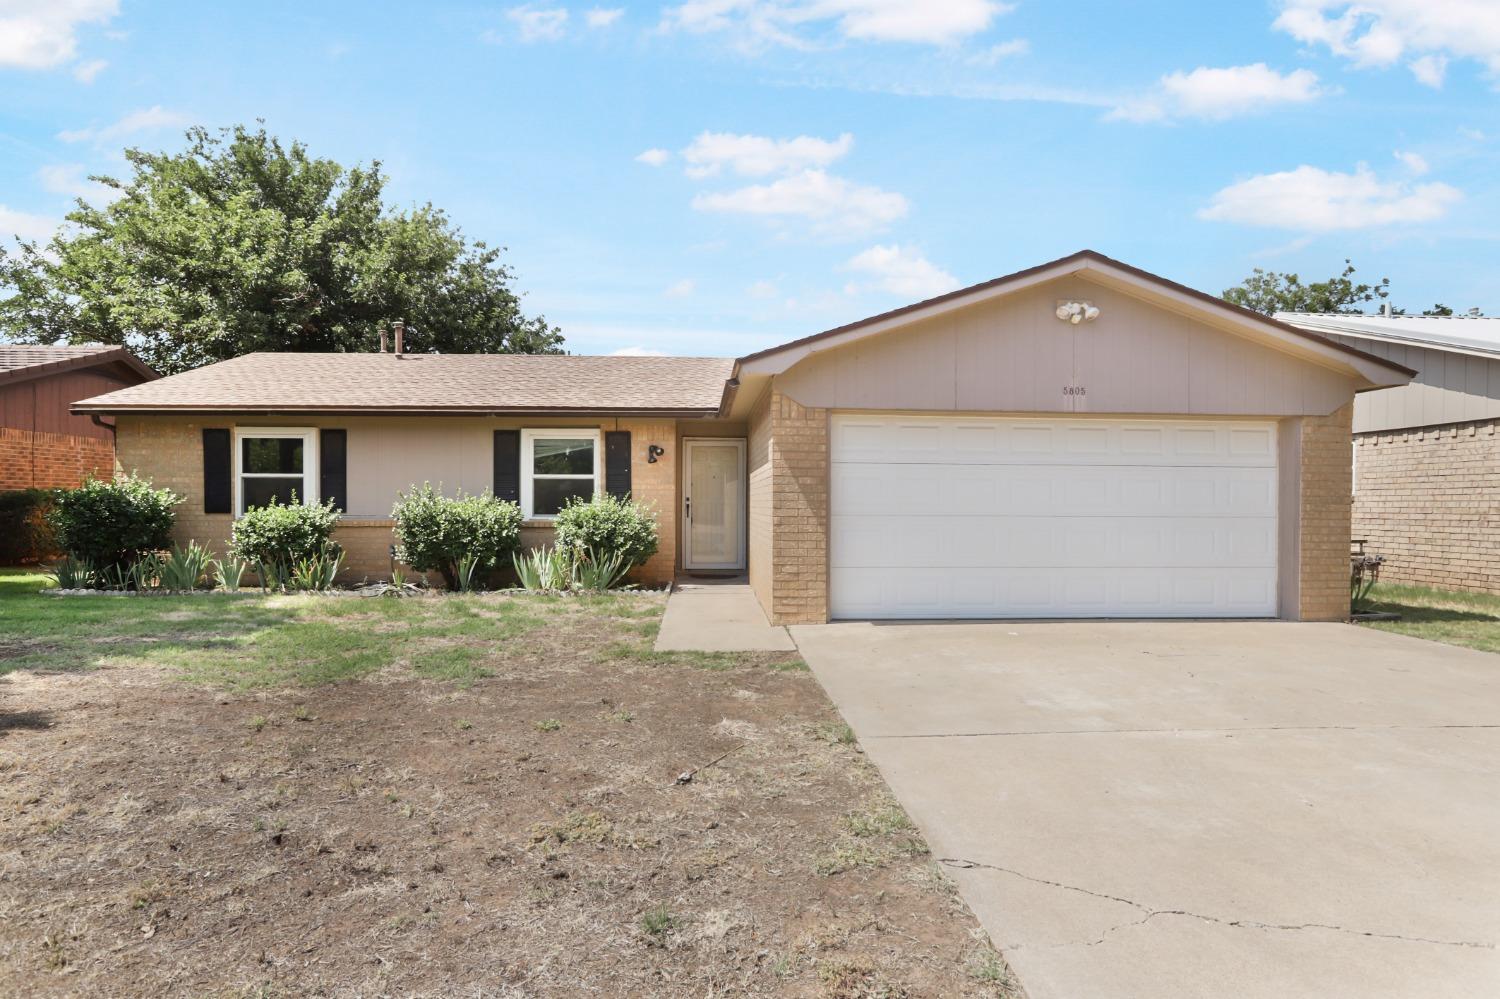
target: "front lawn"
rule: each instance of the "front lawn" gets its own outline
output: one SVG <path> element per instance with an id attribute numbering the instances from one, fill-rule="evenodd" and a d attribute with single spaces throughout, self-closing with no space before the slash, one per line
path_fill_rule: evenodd
<path id="1" fill-rule="evenodd" d="M 1371 594 L 1369 610 L 1400 613 L 1400 621 L 1368 622 L 1364 626 L 1490 652 L 1500 652 L 1500 596 L 1490 594 L 1437 590 L 1428 588 L 1393 584 L 1378 584 Z"/>
<path id="2" fill-rule="evenodd" d="M 650 649 L 665 601 L 658 593 L 569 599 L 518 594 L 393 598 L 236 596 L 55 598 L 36 594 L 40 576 L 0 574 L 0 979 L 7 994 L 280 995 L 1008 995 L 1008 973 L 815 682 L 794 654 L 656 654 Z"/>

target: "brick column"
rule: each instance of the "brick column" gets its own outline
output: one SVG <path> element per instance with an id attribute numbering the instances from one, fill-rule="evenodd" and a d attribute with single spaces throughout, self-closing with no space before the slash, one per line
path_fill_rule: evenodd
<path id="1" fill-rule="evenodd" d="M 805 407 L 774 389 L 771 400 L 771 574 L 772 604 L 770 615 L 776 624 L 823 623 L 828 619 L 828 517 L 829 471 L 828 410 Z"/>
<path id="2" fill-rule="evenodd" d="M 1301 418 L 1300 502 L 1300 619 L 1305 620 L 1346 620 L 1349 614 L 1349 543 L 1351 536 L 1351 426 L 1353 402 L 1327 416 Z"/>
<path id="3" fill-rule="evenodd" d="M 677 424 L 671 420 L 632 420 L 620 419 L 618 429 L 631 432 L 631 499 L 651 508 L 657 518 L 659 543 L 658 552 L 633 573 L 631 578 L 644 585 L 656 587 L 669 585 L 674 577 L 678 539 L 676 467 L 678 459 L 676 443 Z M 648 448 L 653 444 L 661 446 L 665 452 L 653 463 L 649 462 Z M 608 423 L 604 429 L 614 429 Z"/>

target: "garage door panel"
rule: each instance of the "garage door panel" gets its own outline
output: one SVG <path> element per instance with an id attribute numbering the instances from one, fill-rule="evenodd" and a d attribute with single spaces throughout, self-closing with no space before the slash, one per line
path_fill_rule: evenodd
<path id="1" fill-rule="evenodd" d="M 1260 617 L 1275 600 L 1275 569 L 1204 569 L 1180 571 L 1167 578 L 1148 570 L 1122 570 L 1101 579 L 1093 570 L 1046 568 L 1006 570 L 952 568 L 923 570 L 834 568 L 831 572 L 831 615 L 837 618 L 900 619 L 1052 618 L 1129 616 L 1148 617 Z"/>
<path id="2" fill-rule="evenodd" d="M 831 444 L 835 461 L 893 464 L 1075 464 L 1134 465 L 1148 458 L 1165 465 L 1275 466 L 1275 433 L 1273 424 L 1203 423 L 1156 421 L 1101 421 L 944 417 L 839 416 L 833 426 Z"/>
<path id="3" fill-rule="evenodd" d="M 838 415 L 832 423 L 830 550 L 830 606 L 834 617 L 1269 616 L 1276 610 L 1277 505 L 1275 425 L 1268 423 L 1069 419 L 1046 420 Z"/>

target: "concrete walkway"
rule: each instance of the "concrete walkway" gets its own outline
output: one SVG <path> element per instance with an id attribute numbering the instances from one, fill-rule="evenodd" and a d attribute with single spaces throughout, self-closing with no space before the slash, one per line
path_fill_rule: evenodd
<path id="1" fill-rule="evenodd" d="M 785 628 L 770 625 L 748 584 L 742 579 L 692 579 L 678 581 L 670 595 L 655 646 L 656 651 L 794 651 L 796 647 Z"/>
<path id="2" fill-rule="evenodd" d="M 1500 995 L 1500 657 L 1345 625 L 1261 622 L 800 625 L 791 629 L 802 654 L 1021 980 L 1031 999 L 1394 999 Z"/>

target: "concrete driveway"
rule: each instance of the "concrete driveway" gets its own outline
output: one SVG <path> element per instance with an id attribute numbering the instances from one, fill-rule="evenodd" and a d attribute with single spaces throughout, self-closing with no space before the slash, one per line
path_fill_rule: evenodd
<path id="1" fill-rule="evenodd" d="M 1210 997 L 1495 997 L 1500 989 L 1500 657 L 1344 625 L 1269 623 L 1105 623 L 845 624 L 792 628 L 802 653 L 1034 999 Z"/>

